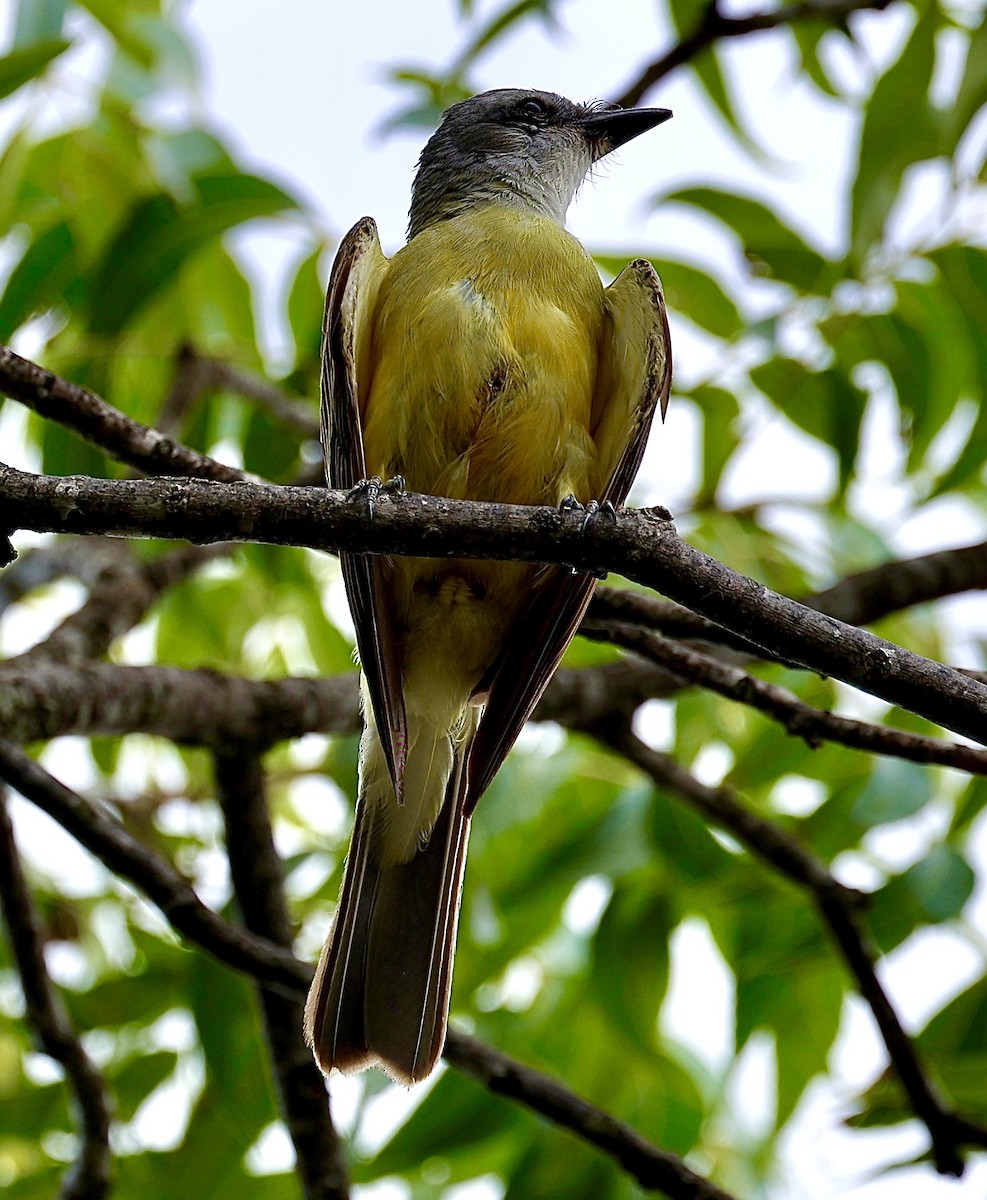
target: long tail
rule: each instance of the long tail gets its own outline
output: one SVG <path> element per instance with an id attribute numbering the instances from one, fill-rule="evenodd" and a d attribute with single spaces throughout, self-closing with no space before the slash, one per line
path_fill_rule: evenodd
<path id="1" fill-rule="evenodd" d="M 406 768 L 405 805 L 398 809 L 383 766 L 383 751 L 371 722 L 364 735 L 363 769 L 354 830 L 335 922 L 324 947 L 306 1005 L 305 1036 L 325 1074 L 333 1068 L 349 1073 L 376 1063 L 400 1083 L 411 1084 L 431 1073 L 445 1040 L 460 899 L 470 821 L 466 813 L 464 762 L 472 734 L 453 743 L 448 734 L 413 737 Z M 415 825 L 409 804 L 422 812 L 423 835 L 410 838 L 404 828 Z M 407 850 L 395 852 L 404 840 Z"/>

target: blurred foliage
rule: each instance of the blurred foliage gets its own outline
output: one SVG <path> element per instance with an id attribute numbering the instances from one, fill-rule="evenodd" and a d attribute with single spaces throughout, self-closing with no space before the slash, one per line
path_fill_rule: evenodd
<path id="1" fill-rule="evenodd" d="M 809 22 L 773 35 L 790 43 L 798 76 L 858 116 L 859 149 L 843 193 L 845 246 L 832 258 L 768 202 L 701 181 L 654 200 L 703 214 L 731 237 L 748 282 L 730 285 L 693 260 L 658 259 L 676 324 L 693 326 L 709 348 L 710 371 L 674 397 L 700 429 L 694 492 L 681 507 L 682 526 L 697 545 L 772 586 L 796 595 L 895 554 L 885 529 L 862 505 L 864 432 L 874 411 L 895 413 L 904 515 L 942 498 L 984 509 L 987 430 L 987 245 L 970 231 L 983 204 L 987 26 L 977 11 L 901 1 L 911 27 L 893 61 L 876 78 L 850 29 Z M 761 1195 L 776 1143 L 812 1080 L 827 1069 L 848 991 L 848 977 L 809 903 L 670 796 L 648 789 L 627 765 L 582 738 L 533 729 L 500 773 L 475 824 L 452 1010 L 482 1037 L 545 1070 L 740 1192 Z M 184 343 L 262 373 L 251 288 L 225 234 L 253 220 L 292 220 L 305 242 L 281 312 L 295 347 L 282 384 L 302 396 L 315 396 L 324 250 L 316 218 L 275 181 L 244 170 L 214 131 L 194 117 L 195 56 L 171 7 L 154 0 L 20 0 L 12 44 L 0 61 L 0 93 L 21 106 L 0 158 L 0 235 L 8 268 L 0 299 L 0 337 L 153 425 Z M 258 1167 L 252 1149 L 278 1115 L 250 985 L 178 944 L 158 917 L 102 871 L 70 899 L 41 856 L 31 855 L 32 875 L 52 931 L 69 1009 L 107 1075 L 116 1103 L 118 1200 L 162 1200 L 179 1195 L 258 1200 L 299 1195 L 293 1175 Z M 968 850 L 987 796 L 985 782 L 825 746 L 815 751 L 747 709 L 689 691 L 661 705 L 680 762 L 714 772 L 826 860 L 864 872 L 874 890 L 872 932 L 885 953 L 944 923 L 977 946 L 963 918 L 975 883 Z M 251 546 L 164 596 L 140 645 L 160 663 L 270 675 L 352 670 L 349 636 L 324 617 L 340 598 L 334 563 L 306 552 Z M 354 1120 L 358 1182 L 401 1174 L 424 1199 L 484 1174 L 502 1178 L 505 1197 L 626 1197 L 634 1190 L 606 1161 L 451 1071 L 444 1073 L 382 1145 L 373 1103 L 387 1085 L 368 1076 Z M 312 739 L 269 755 L 276 823 L 303 954 L 315 955 L 339 881 L 356 770 L 356 739 Z M 139 738 L 92 743 L 100 790 L 138 798 L 122 808 L 129 824 L 224 903 L 209 763 L 203 754 Z M 0 1183 L 11 1200 L 46 1198 L 71 1151 L 67 1097 L 32 1054 L 7 958 L 0 969 Z M 562 2 L 513 2 L 480 21 L 470 0 L 460 0 L 465 49 L 444 72 L 404 64 L 393 69 L 401 104 L 390 125 L 432 125 L 440 109 L 474 89 L 470 72 L 508 37 L 565 19 Z M 833 463 L 832 490 L 816 504 L 778 505 L 765 478 L 764 504 L 729 512 L 717 500 L 745 439 L 768 421 L 794 427 Z M 215 388 L 187 414 L 179 436 L 274 480 L 292 480 L 304 460 L 298 435 L 243 398 Z M 927 1023 L 921 1045 L 956 1104 L 987 1120 L 987 978 L 981 975 Z M 701 939 L 718 961 L 733 1028 L 704 1047 L 682 1045 L 666 1012 L 670 994 L 690 987 L 685 947 Z M 123 471 L 49 422 L 26 421 L 27 448 L 49 473 Z M 686 70 L 741 147 L 759 157 L 717 47 Z M 768 1118 L 749 1120 L 730 1100 L 749 1049 L 775 1063 Z M 890 617 L 880 632 L 933 657 L 946 653 L 936 614 L 919 610 Z M 899 1123 L 909 1117 L 895 1080 L 881 1079 L 856 1100 L 855 1125 Z M 940 181 L 939 216 L 913 235 L 898 219 L 920 170 Z M 880 832 L 919 817 L 923 831 L 907 864 L 882 857 Z M 764 671 L 819 707 L 839 698 L 833 684 L 794 671 Z M 832 69 L 831 43 L 857 58 L 865 85 L 851 95 Z M 669 0 L 669 27 L 689 33 L 705 3 Z M 99 67 L 80 72 L 76 48 L 99 46 Z M 641 247 L 598 257 L 611 276 Z M 43 97 L 65 109 L 57 122 L 37 115 Z M 572 662 L 597 661 L 600 650 L 575 647 Z M 887 719 L 927 733 L 918 719 L 894 712 Z"/>

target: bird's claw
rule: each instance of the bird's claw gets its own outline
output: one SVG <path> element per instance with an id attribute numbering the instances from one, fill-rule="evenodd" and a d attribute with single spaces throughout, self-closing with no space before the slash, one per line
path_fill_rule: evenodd
<path id="1" fill-rule="evenodd" d="M 584 506 L 574 495 L 568 495 L 559 503 L 559 512 L 564 515 L 574 512 L 581 515 L 580 533 L 584 534 L 595 520 L 603 519 L 612 524 L 616 523 L 616 510 L 612 502 L 606 500 L 601 503 L 595 500 L 591 500 Z M 594 576 L 599 579 L 606 579 L 607 571 L 593 571 Z M 574 574 L 582 573 L 575 568 L 570 568 Z"/>
<path id="2" fill-rule="evenodd" d="M 375 476 L 360 480 L 356 485 L 349 490 L 346 497 L 347 501 L 362 501 L 366 504 L 368 519 L 372 521 L 375 515 L 376 502 L 383 495 L 388 496 L 403 493 L 406 487 L 406 480 L 402 475 L 397 475 L 384 482 L 380 477 Z"/>
<path id="3" fill-rule="evenodd" d="M 580 532 L 584 534 L 594 521 L 602 519 L 611 524 L 616 524 L 616 511 L 614 506 L 608 499 L 601 504 L 595 500 L 591 500 L 585 507 L 584 513 L 580 527 Z"/>

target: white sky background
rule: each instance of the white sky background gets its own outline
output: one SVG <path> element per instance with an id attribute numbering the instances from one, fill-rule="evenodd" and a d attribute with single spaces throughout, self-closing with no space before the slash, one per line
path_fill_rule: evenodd
<path id="1" fill-rule="evenodd" d="M 402 132 L 382 141 L 374 132 L 403 100 L 384 80 L 391 64 L 438 66 L 449 61 L 466 40 L 455 18 L 455 0 L 377 0 L 369 6 L 312 0 L 199 0 L 188 7 L 188 24 L 203 60 L 202 114 L 238 151 L 242 161 L 278 178 L 324 213 L 325 228 L 336 236 L 367 212 L 377 219 L 386 251 L 403 242 L 411 176 L 423 138 L 421 131 Z M 740 153 L 682 71 L 645 101 L 675 109 L 675 120 L 625 146 L 581 193 L 570 213 L 569 228 L 594 248 L 646 250 L 716 267 L 721 278 L 741 289 L 745 282 L 737 249 L 714 226 L 678 209 L 648 210 L 647 196 L 702 181 L 768 196 L 812 242 L 833 251 L 843 237 L 839 196 L 856 147 L 852 113 L 792 80 L 793 65 L 783 39 L 767 36 L 739 40 L 725 48 L 749 127 L 777 163 L 773 172 L 760 169 Z M 942 1180 L 926 1168 L 867 1182 L 880 1164 L 921 1151 L 926 1135 L 916 1126 L 883 1133 L 843 1133 L 838 1126 L 848 1095 L 871 1079 L 884 1059 L 863 1004 L 852 1002 L 833 1059 L 835 1082 L 814 1084 L 791 1131 L 773 1200 L 943 1200 L 987 1195 L 987 1162 L 970 1169 L 962 1183 Z M 477 86 L 535 86 L 579 98 L 615 96 L 670 36 L 655 0 L 574 0 L 560 7 L 564 33 L 531 24 L 487 57 L 474 76 Z M 710 1063 L 729 1053 L 730 998 L 726 975 L 703 925 L 692 923 L 677 936 L 672 989 L 662 1017 L 666 1028 Z M 829 491 L 833 461 L 779 419 L 753 416 L 749 444 L 730 473 L 725 500 L 734 505 L 763 497 L 766 479 L 772 495 L 819 497 Z M 915 1026 L 982 969 L 966 942 L 948 930 L 935 930 L 893 954 L 883 974 L 907 1023 Z M 889 415 L 875 412 L 869 451 L 878 478 L 857 500 L 880 512 L 903 554 L 987 536 L 987 521 L 954 503 L 910 525 L 898 520 L 902 497 L 886 484 L 893 474 L 895 452 Z M 690 414 L 672 405 L 667 424 L 653 436 L 640 495 L 670 505 L 688 494 L 696 452 L 696 426 Z M 272 313 L 299 243 L 288 224 L 271 224 L 236 238 L 256 284 L 262 315 Z M 746 1054 L 734 1088 L 741 1127 L 756 1132 L 769 1056 L 755 1046 Z M 894 52 L 909 27 L 906 16 L 894 11 L 857 17 L 875 65 Z M 677 370 L 685 380 L 717 370 L 706 340 L 673 315 Z M 875 853 L 911 862 L 923 852 L 934 831 L 889 830 Z M 932 176 L 909 206 L 909 220 L 927 220 L 939 194 Z M 956 601 L 950 608 L 967 628 L 986 625 L 968 602 Z M 280 331 L 267 319 L 271 364 L 279 364 Z M 385 1184 L 360 1193 L 380 1198 L 404 1194 Z M 847 79 L 859 70 L 843 50 L 836 53 Z M 480 2 L 483 17 L 501 6 Z M 983 893 L 975 908 L 984 917 Z"/>

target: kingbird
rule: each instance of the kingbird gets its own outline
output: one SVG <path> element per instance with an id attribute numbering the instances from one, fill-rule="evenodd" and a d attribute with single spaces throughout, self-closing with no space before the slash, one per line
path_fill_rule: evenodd
<path id="1" fill-rule="evenodd" d="M 594 164 L 625 142 L 671 118 L 670 110 L 581 105 L 544 91 L 499 88 L 451 106 L 421 155 L 412 191 L 408 243 L 390 259 L 382 253 L 374 220 L 362 218 L 340 244 L 328 285 L 323 343 L 322 424 L 329 487 L 366 490 L 367 482 L 401 478 L 416 492 L 458 499 L 531 505 L 622 504 L 638 468 L 656 408 L 665 414 L 671 379 L 670 344 L 660 280 L 648 260 L 633 261 L 606 290 L 588 252 L 563 226 L 568 205 Z M 566 568 L 461 559 L 345 555 L 340 556 L 362 670 L 363 717 L 356 819 L 335 920 L 321 957 L 306 1007 L 305 1031 L 322 1071 L 355 1071 L 375 1063 L 404 1084 L 422 1079 L 434 1068 L 445 1039 L 458 915 L 470 817 L 557 667 L 594 591 L 595 577 Z"/>

